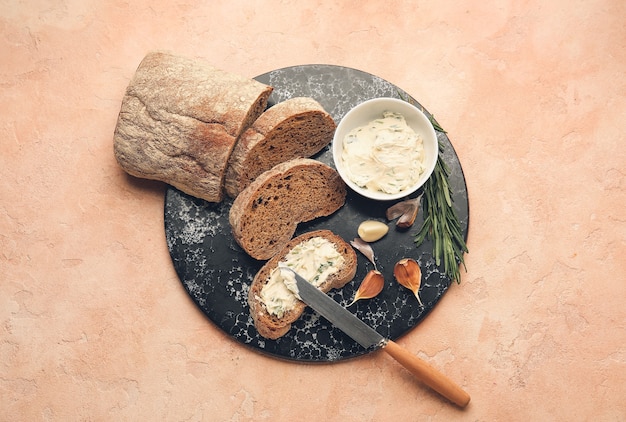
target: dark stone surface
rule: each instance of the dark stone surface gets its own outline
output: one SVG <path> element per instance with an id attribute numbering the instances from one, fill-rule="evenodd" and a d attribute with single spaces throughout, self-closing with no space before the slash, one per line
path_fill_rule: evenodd
<path id="1" fill-rule="evenodd" d="M 275 357 L 308 362 L 330 362 L 361 355 L 369 352 L 308 308 L 288 334 L 277 340 L 267 340 L 257 334 L 248 310 L 247 295 L 252 279 L 264 262 L 252 259 L 237 245 L 231 235 L 228 214 L 232 201 L 228 200 L 218 204 L 205 202 L 169 187 L 165 200 L 165 228 L 168 247 L 177 274 L 192 299 L 213 323 L 240 343 Z M 384 238 L 372 245 L 376 255 L 378 268 L 385 276 L 385 287 L 380 295 L 373 299 L 359 301 L 348 309 L 384 336 L 396 339 L 414 328 L 438 302 L 450 286 L 450 281 L 435 264 L 431 253 L 433 244 L 426 242 L 417 249 L 412 239 L 424 220 L 421 209 L 414 226 L 404 231 L 397 230 L 393 222 L 389 222 L 390 231 Z M 379 97 L 412 98 L 401 89 L 378 77 L 355 69 L 329 65 L 304 65 L 275 70 L 255 78 L 274 87 L 269 106 L 295 96 L 309 96 L 319 101 L 337 122 L 355 105 L 368 99 Z M 367 219 L 385 220 L 385 210 L 393 203 L 382 203 L 366 199 L 349 190 L 346 205 L 335 214 L 299 226 L 296 235 L 307 231 L 324 228 L 330 229 L 348 241 L 356 237 L 358 224 Z M 459 160 L 447 136 L 437 131 L 438 138 L 444 149 L 444 160 L 451 170 L 450 180 L 455 208 L 466 237 L 469 223 L 469 206 L 465 181 Z M 420 264 L 423 276 L 420 294 L 424 307 L 420 307 L 413 293 L 399 285 L 393 278 L 393 265 L 404 257 L 415 258 Z M 345 306 L 350 303 L 362 279 L 373 266 L 357 251 L 359 260 L 356 278 L 339 291 L 331 291 L 329 295 Z M 333 166 L 330 145 L 313 158 Z M 428 111 L 415 101 L 428 116 Z"/>

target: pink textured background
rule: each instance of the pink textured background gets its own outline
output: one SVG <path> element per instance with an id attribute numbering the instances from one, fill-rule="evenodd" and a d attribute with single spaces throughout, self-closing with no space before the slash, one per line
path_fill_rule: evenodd
<path id="1" fill-rule="evenodd" d="M 145 1 L 42 0 L 27 2 L 0 1 L 0 419 L 9 421 L 124 420 L 246 421 L 300 420 L 305 415 L 341 421 L 426 420 L 511 421 L 515 420 L 626 421 L 626 25 L 626 3 L 620 0 L 433 1 Z M 218 67 L 250 77 L 283 66 L 314 63 L 344 65 L 376 74 L 405 89 L 434 113 L 455 146 L 467 178 L 471 212 L 467 272 L 419 327 L 399 341 L 457 381 L 473 396 L 468 409 L 461 411 L 426 389 L 383 353 L 337 364 L 312 366 L 273 360 L 239 346 L 207 321 L 188 298 L 172 267 L 165 242 L 163 224 L 164 184 L 130 178 L 117 166 L 112 153 L 112 135 L 124 90 L 141 58 L 153 48 L 206 59 Z"/>

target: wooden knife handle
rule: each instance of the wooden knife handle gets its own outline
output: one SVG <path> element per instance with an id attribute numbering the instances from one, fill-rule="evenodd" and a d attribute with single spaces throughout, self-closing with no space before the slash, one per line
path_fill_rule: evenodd
<path id="1" fill-rule="evenodd" d="M 469 394 L 447 377 L 424 361 L 401 346 L 389 339 L 383 350 L 408 370 L 419 380 L 449 400 L 462 408 L 466 407 L 470 400 Z"/>

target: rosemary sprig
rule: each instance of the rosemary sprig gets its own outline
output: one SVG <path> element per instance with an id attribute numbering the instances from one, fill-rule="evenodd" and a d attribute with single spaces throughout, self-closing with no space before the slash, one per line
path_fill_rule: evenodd
<path id="1" fill-rule="evenodd" d="M 442 158 L 443 147 L 440 142 L 438 159 L 433 173 L 424 186 L 423 208 L 425 215 L 424 221 L 414 240 L 417 246 L 421 245 L 426 238 L 433 239 L 433 256 L 438 267 L 443 262 L 444 272 L 452 280 L 460 284 L 460 274 L 459 267 L 461 263 L 466 270 L 463 256 L 468 250 L 462 234 L 458 217 L 452 205 L 452 193 L 448 181 L 450 170 Z"/>
<path id="2" fill-rule="evenodd" d="M 433 239 L 433 255 L 436 265 L 440 266 L 443 259 L 444 273 L 452 280 L 460 284 L 460 273 L 459 268 L 461 263 L 466 271 L 463 254 L 469 252 L 462 234 L 458 217 L 452 205 L 452 191 L 448 182 L 450 171 L 443 159 L 443 146 L 439 141 L 439 153 L 435 168 L 431 176 L 424 185 L 423 206 L 425 218 L 423 223 L 414 240 L 417 246 L 421 245 L 426 238 Z M 431 115 L 429 119 L 437 131 L 447 133 Z M 398 91 L 398 95 L 405 101 L 416 105 L 411 99 Z"/>

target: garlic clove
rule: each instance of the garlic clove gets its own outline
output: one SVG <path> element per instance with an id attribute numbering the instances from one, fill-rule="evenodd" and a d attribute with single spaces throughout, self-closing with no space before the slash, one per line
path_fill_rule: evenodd
<path id="1" fill-rule="evenodd" d="M 383 223 L 379 221 L 371 220 L 367 220 L 362 222 L 359 226 L 357 231 L 360 238 L 366 242 L 374 242 L 380 239 L 386 235 L 389 229 L 387 224 Z"/>
<path id="2" fill-rule="evenodd" d="M 366 242 L 360 238 L 356 238 L 349 242 L 353 247 L 359 251 L 373 264 L 376 270 L 376 265 L 374 252 L 370 245 Z"/>
<path id="3" fill-rule="evenodd" d="M 407 228 L 412 226 L 417 216 L 422 195 L 419 195 L 418 197 L 400 202 L 397 203 L 387 209 L 386 216 L 389 221 L 398 218 L 398 220 L 395 225 L 400 228 Z"/>
<path id="4" fill-rule="evenodd" d="M 395 204 L 390 207 L 386 210 L 386 218 L 389 220 L 393 220 L 398 218 L 403 215 L 406 211 L 408 207 L 408 205 L 403 201 Z"/>
<path id="5" fill-rule="evenodd" d="M 419 296 L 419 291 L 421 284 L 421 269 L 418 263 L 414 259 L 408 258 L 404 258 L 396 263 L 394 267 L 394 277 L 398 283 L 412 291 L 416 297 L 420 305 L 420 306 L 424 306 Z"/>
<path id="6" fill-rule="evenodd" d="M 352 302 L 347 306 L 350 306 L 359 300 L 364 299 L 370 299 L 378 295 L 382 290 L 384 286 L 384 278 L 380 272 L 376 270 L 370 270 L 365 277 L 361 283 L 358 289 Z"/>

